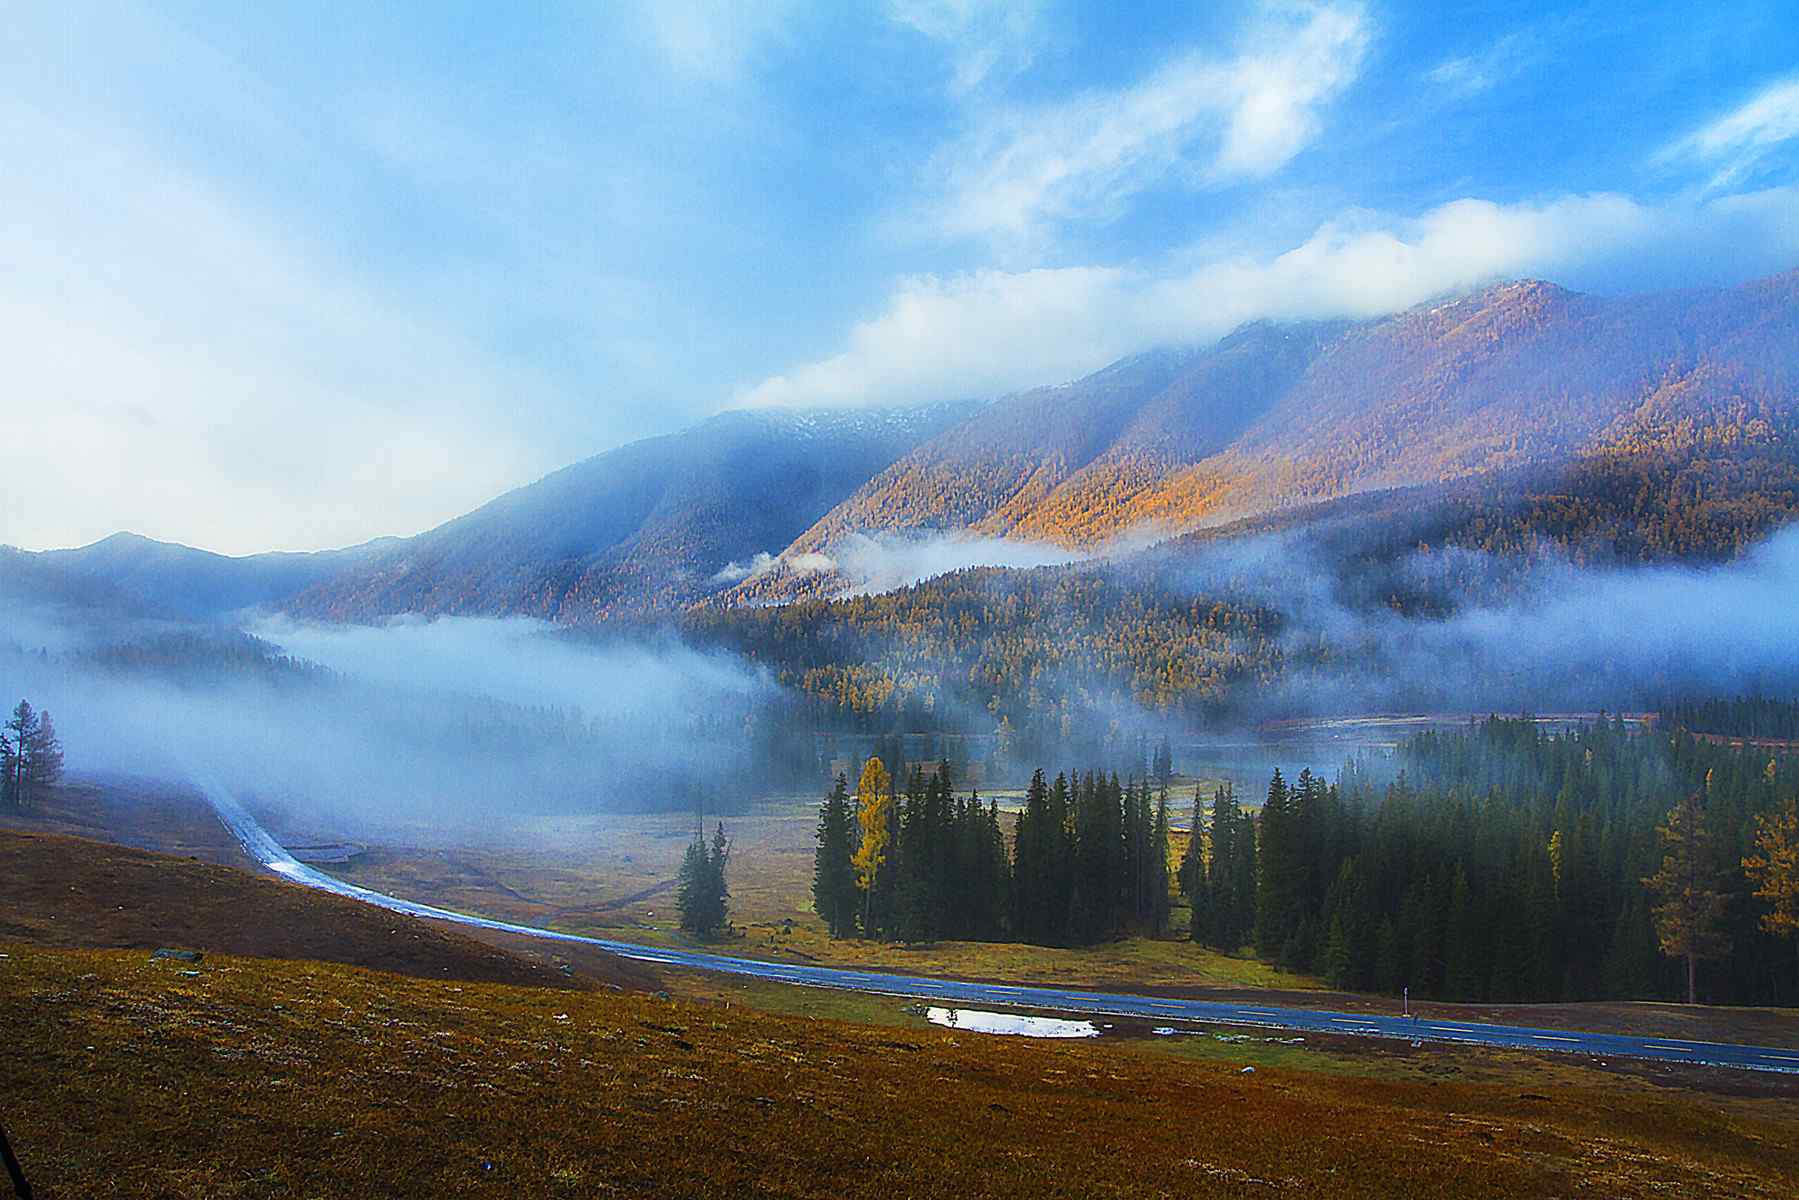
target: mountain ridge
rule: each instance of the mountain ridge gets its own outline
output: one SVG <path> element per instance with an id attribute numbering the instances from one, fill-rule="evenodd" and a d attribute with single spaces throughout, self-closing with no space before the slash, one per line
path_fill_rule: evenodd
<path id="1" fill-rule="evenodd" d="M 1543 280 L 1512 280 L 1368 321 L 1253 321 L 1209 346 L 1156 349 L 1122 359 L 1080 379 L 981 402 L 951 402 L 900 409 L 738 410 L 578 461 L 422 534 L 333 551 L 229 557 L 123 534 L 74 550 L 0 555 L 0 584 L 204 618 L 247 607 L 279 607 L 310 618 L 366 620 L 401 614 L 529 615 L 568 624 L 841 593 L 858 586 L 832 555 L 848 541 L 993 540 L 1054 544 L 1085 555 L 1132 540 L 1172 538 L 1365 494 L 1536 472 L 1592 480 L 1595 455 L 1609 464 L 1608 486 L 1633 471 L 1718 491 L 1715 513 L 1786 505 L 1785 457 L 1799 409 L 1799 269 L 1733 287 L 1608 297 L 1575 292 Z M 1664 533 L 1642 539 L 1649 545 L 1691 544 L 1692 536 Z M 1703 438 L 1703 464 L 1673 462 Z M 1719 516 L 1719 538 L 1746 527 Z M 1507 500 L 1487 492 L 1493 522 Z M 1607 500 L 1617 522 L 1634 509 Z"/>

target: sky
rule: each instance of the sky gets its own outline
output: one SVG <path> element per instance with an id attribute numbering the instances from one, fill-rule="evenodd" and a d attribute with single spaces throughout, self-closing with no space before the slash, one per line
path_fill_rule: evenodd
<path id="1" fill-rule="evenodd" d="M 427 528 L 567 463 L 737 407 L 890 405 L 979 397 L 1068 379 L 1150 346 L 1207 341 L 1252 318 L 1378 315 L 1499 279 L 1531 275 L 1602 293 L 1731 283 L 1799 266 L 1799 25 L 1790 0 L 1555 4 L 1302 0 L 1178 4 L 629 0 L 600 4 L 0 3 L 0 542 L 33 549 L 82 544 L 122 529 L 230 553 L 337 546 Z"/>

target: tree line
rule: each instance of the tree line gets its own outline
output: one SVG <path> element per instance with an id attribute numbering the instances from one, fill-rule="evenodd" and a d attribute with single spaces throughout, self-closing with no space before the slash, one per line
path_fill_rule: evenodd
<path id="1" fill-rule="evenodd" d="M 841 775 L 820 810 L 813 889 L 815 908 L 834 936 L 910 940 L 956 938 L 1084 945 L 1132 931 L 1157 935 L 1167 928 L 1175 892 L 1187 900 L 1191 940 L 1233 954 L 1246 952 L 1347 989 L 1496 1003 L 1688 996 L 1723 1003 L 1796 1004 L 1799 989 L 1799 763 L 1764 749 L 1720 745 L 1682 734 L 1637 734 L 1615 719 L 1553 733 L 1528 720 L 1494 719 L 1455 731 L 1418 734 L 1387 760 L 1350 762 L 1333 783 L 1304 770 L 1291 782 L 1277 769 L 1254 812 L 1226 785 L 1193 799 L 1192 834 L 1178 870 L 1169 875 L 1169 812 L 1165 789 L 1100 773 L 1032 779 L 1009 839 L 997 804 L 953 795 L 947 765 L 912 772 L 902 792 L 879 757 L 867 760 L 854 795 Z"/>
<path id="2" fill-rule="evenodd" d="M 1192 939 L 1232 953 L 1248 947 L 1265 959 L 1349 989 L 1479 1001 L 1566 1001 L 1618 997 L 1699 997 L 1726 1003 L 1792 1004 L 1799 1000 L 1799 900 L 1795 900 L 1799 770 L 1766 752 L 1716 746 L 1685 736 L 1633 735 L 1615 720 L 1552 735 L 1529 721 L 1494 719 L 1463 732 L 1423 734 L 1403 746 L 1383 783 L 1363 764 L 1351 764 L 1335 785 L 1303 772 L 1292 784 L 1274 771 L 1259 815 L 1249 818 L 1226 788 L 1193 807 L 1197 836 L 1178 878 L 1193 910 Z"/>
<path id="3" fill-rule="evenodd" d="M 61 777 L 64 764 L 63 751 L 49 711 L 37 711 L 27 700 L 21 699 L 0 730 L 0 804 L 21 811 L 34 806 Z"/>
<path id="4" fill-rule="evenodd" d="M 813 886 L 814 906 L 833 936 L 915 941 L 940 939 L 1013 940 L 1053 945 L 1090 944 L 1132 929 L 1158 934 L 1167 926 L 1171 904 L 1167 848 L 1169 837 L 1166 791 L 1154 794 L 1149 782 L 1093 772 L 1046 781 L 1042 770 L 1034 772 L 1009 846 L 997 802 L 955 796 L 948 762 L 913 769 L 902 793 L 880 756 L 865 761 L 854 798 L 840 775 L 820 809 Z"/>

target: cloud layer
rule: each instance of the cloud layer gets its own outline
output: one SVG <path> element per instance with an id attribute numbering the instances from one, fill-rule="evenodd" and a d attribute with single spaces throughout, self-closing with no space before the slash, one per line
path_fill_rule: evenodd
<path id="1" fill-rule="evenodd" d="M 1773 272 L 1799 263 L 1799 186 L 1704 200 L 1677 198 L 1657 204 L 1607 192 L 1512 204 L 1464 198 L 1402 220 L 1355 212 L 1321 227 L 1302 243 L 1272 257 L 1216 259 L 1182 269 L 1083 267 L 908 277 L 899 282 L 885 312 L 852 328 L 846 351 L 764 380 L 740 397 L 746 406 L 883 405 L 995 393 L 1060 382 L 1147 347 L 1209 341 L 1254 318 L 1374 317 L 1504 278 L 1540 275 L 1579 287 L 1641 279 L 1646 261 L 1657 264 L 1657 282 L 1673 285 Z"/>

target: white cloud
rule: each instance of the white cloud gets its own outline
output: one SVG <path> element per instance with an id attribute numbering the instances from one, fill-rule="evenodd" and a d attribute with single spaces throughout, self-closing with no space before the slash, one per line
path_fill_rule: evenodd
<path id="1" fill-rule="evenodd" d="M 926 206 L 921 223 L 933 234 L 952 238 L 977 237 L 1028 243 L 1059 222 L 1111 218 L 1130 197 L 1179 170 L 1208 185 L 1271 175 L 1303 149 L 1320 130 L 1319 110 L 1357 78 L 1371 35 L 1360 4 L 1267 5 L 1235 55 L 1224 58 L 1194 51 L 1173 59 L 1136 84 L 1116 90 L 1097 90 L 1043 108 L 997 110 L 978 119 L 972 132 L 940 151 L 931 165 L 937 198 Z"/>
<path id="2" fill-rule="evenodd" d="M 960 534 L 924 535 L 882 534 L 873 536 L 855 533 L 833 547 L 834 565 L 843 577 L 849 592 L 880 594 L 958 570 L 979 567 L 1033 568 L 1081 561 L 1095 556 L 1052 544 Z"/>
<path id="3" fill-rule="evenodd" d="M 951 53 L 950 95 L 965 97 L 993 79 L 1014 76 L 1031 65 L 1040 5 L 1033 0 L 887 0 L 885 11 L 891 21 L 949 46 Z"/>
<path id="4" fill-rule="evenodd" d="M 1799 261 L 1799 191 L 1799 186 L 1696 202 L 1649 204 L 1617 194 L 1581 195 L 1513 206 L 1465 198 L 1408 219 L 1379 219 L 1361 213 L 1324 225 L 1298 246 L 1270 258 L 1236 257 L 1160 271 L 1095 266 L 901 279 L 884 313 L 853 328 L 846 351 L 765 380 L 739 398 L 750 406 L 875 405 L 985 395 L 1063 381 L 1128 353 L 1159 345 L 1204 342 L 1256 318 L 1373 317 L 1503 278 L 1541 274 L 1575 286 L 1621 279 L 1636 287 L 1716 277 L 1721 268 L 1745 275 L 1789 268 Z"/>
<path id="5" fill-rule="evenodd" d="M 1713 166 L 1712 188 L 1733 185 L 1751 174 L 1772 151 L 1799 136 L 1799 75 L 1772 83 L 1742 105 L 1665 148 L 1656 156 L 1657 162 L 1699 161 Z"/>
<path id="6" fill-rule="evenodd" d="M 749 579 L 760 578 L 774 571 L 779 564 L 775 556 L 766 551 L 759 551 L 748 562 L 742 563 L 733 561 L 720 568 L 710 579 L 715 583 L 734 583 Z"/>
<path id="7" fill-rule="evenodd" d="M 1011 273 L 992 269 L 949 277 L 919 276 L 901 280 L 885 313 L 852 329 L 848 351 L 761 382 L 742 398 L 747 406 L 792 405 L 801 406 L 903 403 L 922 398 L 972 398 L 1007 390 L 1025 379 L 1040 381 L 1066 378 L 1118 351 L 1132 339 L 1131 333 L 1095 324 L 1096 315 L 1123 310 L 1131 299 L 1133 275 L 1111 268 L 1064 268 Z"/>
<path id="8" fill-rule="evenodd" d="M 718 4 L 700 0 L 640 0 L 632 6 L 651 44 L 672 71 L 694 81 L 731 84 L 741 78 L 758 52 L 783 30 L 794 8 L 793 0 L 763 0 L 742 4 Z"/>
<path id="9" fill-rule="evenodd" d="M 1425 73 L 1423 78 L 1457 98 L 1470 97 L 1487 91 L 1523 70 L 1533 59 L 1533 41 L 1520 33 L 1512 33 L 1501 37 L 1479 53 L 1446 59 Z"/>

